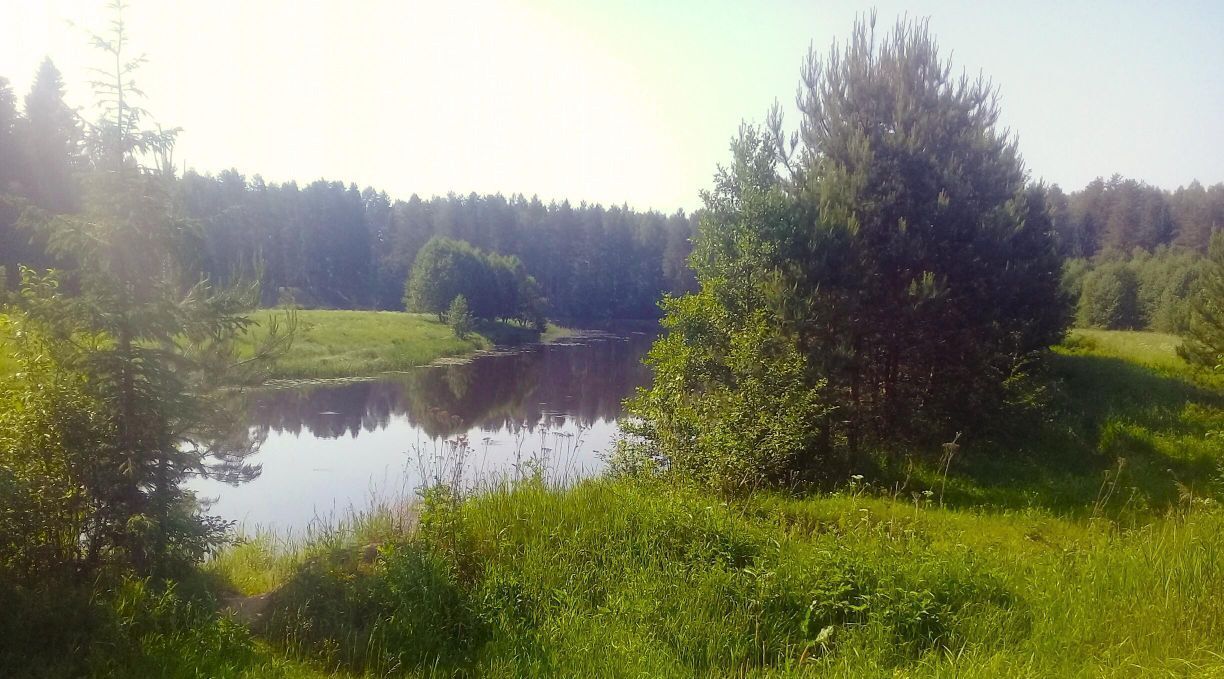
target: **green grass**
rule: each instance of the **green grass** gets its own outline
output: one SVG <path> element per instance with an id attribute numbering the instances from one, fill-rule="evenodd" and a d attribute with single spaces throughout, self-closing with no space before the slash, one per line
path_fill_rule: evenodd
<path id="1" fill-rule="evenodd" d="M 965 439 L 946 476 L 923 454 L 869 482 L 855 478 L 836 493 L 798 495 L 766 492 L 731 501 L 671 479 L 594 479 L 563 490 L 534 481 L 499 487 L 459 500 L 437 490 L 413 505 L 379 507 L 335 529 L 287 541 L 263 534 L 223 552 L 204 566 L 200 584 L 184 583 L 183 592 L 107 595 L 98 614 L 101 643 L 74 673 L 182 676 L 195 664 L 208 676 L 632 676 L 1095 677 L 1224 676 L 1224 391 L 1178 362 L 1171 344 L 1148 334 L 1081 333 L 1055 355 L 1051 407 L 1040 416 L 1022 416 L 989 437 Z M 271 593 L 268 617 L 249 631 L 220 614 L 210 592 Z M 39 648 L 38 619 L 15 626 L 11 648 Z M 77 619 L 62 605 L 43 616 Z"/>
<path id="2" fill-rule="evenodd" d="M 336 378 L 370 376 L 383 372 L 403 370 L 429 363 L 439 358 L 461 356 L 498 345 L 514 345 L 538 341 L 551 341 L 567 335 L 570 330 L 550 324 L 543 333 L 508 323 L 479 323 L 475 332 L 462 340 L 456 337 L 449 327 L 431 315 L 376 311 L 302 310 L 298 313 L 298 326 L 290 349 L 275 360 L 268 374 L 273 379 Z M 240 347 L 240 355 L 249 356 L 266 335 L 271 322 L 278 321 L 284 326 L 284 311 L 267 310 L 254 315 L 257 324 Z M 15 362 L 6 348 L 3 328 L 0 324 L 0 377 L 15 369 Z"/>
<path id="3" fill-rule="evenodd" d="M 1089 353 L 1094 355 L 1118 358 L 1142 365 L 1176 371 L 1184 370 L 1187 364 L 1175 353 L 1182 340 L 1179 336 L 1154 332 L 1077 329 L 1071 332 L 1065 351 L 1069 353 Z"/>
<path id="4" fill-rule="evenodd" d="M 513 344 L 556 338 L 565 332 L 553 325 L 542 336 L 525 328 L 506 324 L 482 324 L 466 339 L 458 339 L 448 326 L 430 315 L 374 311 L 304 310 L 298 312 L 298 327 L 289 351 L 274 361 L 270 377 L 283 379 L 370 376 L 381 372 L 403 370 L 428 363 L 439 358 L 465 355 L 498 344 Z M 254 316 L 259 324 L 246 347 L 246 351 L 264 337 L 270 320 L 279 314 L 282 319 L 284 312 L 266 311 Z"/>
<path id="5" fill-rule="evenodd" d="M 1224 385 L 1216 378 L 1192 370 L 1175 354 L 1176 338 L 1159 334 L 1077 330 L 1067 344 L 1057 349 L 1051 363 L 1050 407 L 1041 412 L 999 423 L 992 434 L 961 440 L 961 451 L 952 462 L 950 475 L 945 480 L 930 456 L 892 474 L 924 488 L 940 490 L 947 505 L 966 508 L 1017 509 L 1035 507 L 1082 518 L 1107 514 L 1116 521 L 1141 522 L 1153 514 L 1167 511 L 1189 496 L 1224 501 L 1220 459 L 1224 456 Z"/>
<path id="6" fill-rule="evenodd" d="M 838 494 L 801 498 L 769 494 L 729 503 L 692 488 L 655 482 L 594 480 L 562 492 L 536 483 L 492 490 L 455 505 L 435 501 L 426 508 L 420 531 L 383 542 L 373 564 L 357 558 L 358 538 L 279 554 L 298 565 L 279 571 L 273 617 L 260 634 L 284 659 L 319 671 L 368 676 L 661 676 L 1213 676 L 1224 671 L 1220 645 L 1224 630 L 1224 513 L 1205 506 L 1153 517 L 1141 527 L 1123 528 L 1105 520 L 1073 521 L 1042 510 L 983 512 L 939 508 L 933 500 L 907 501 L 852 489 Z M 226 560 L 247 557 L 225 555 L 211 567 L 226 571 Z"/>

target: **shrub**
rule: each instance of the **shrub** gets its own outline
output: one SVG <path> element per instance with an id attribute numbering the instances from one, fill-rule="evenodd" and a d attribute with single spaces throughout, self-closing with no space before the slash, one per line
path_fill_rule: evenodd
<path id="1" fill-rule="evenodd" d="M 450 304 L 447 313 L 447 322 L 458 339 L 465 339 L 472 329 L 473 319 L 468 306 L 466 298 L 462 295 L 457 295 Z"/>
<path id="2" fill-rule="evenodd" d="M 641 469 L 648 459 L 630 460 L 635 451 L 633 437 L 650 442 L 662 463 L 715 488 L 736 493 L 811 476 L 828 477 L 844 470 L 832 468 L 832 459 L 818 460 L 806 454 L 818 445 L 824 420 L 830 409 L 822 397 L 823 383 L 805 385 L 805 362 L 790 339 L 770 327 L 766 313 L 758 312 L 744 318 L 721 311 L 709 290 L 665 303 L 667 335 L 653 347 L 647 360 L 655 370 L 655 387 L 640 391 L 628 406 L 636 419 L 624 424 L 630 438 L 613 463 L 622 471 Z"/>

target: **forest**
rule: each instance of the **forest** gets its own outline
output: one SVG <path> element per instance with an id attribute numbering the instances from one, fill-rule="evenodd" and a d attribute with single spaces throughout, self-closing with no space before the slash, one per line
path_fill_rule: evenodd
<path id="1" fill-rule="evenodd" d="M 468 194 L 398 200 L 377 189 L 321 179 L 300 187 L 296 182 L 271 183 L 230 170 L 212 176 L 170 167 L 176 204 L 193 226 L 195 270 L 219 283 L 257 276 L 264 305 L 291 298 L 300 306 L 347 309 L 402 309 L 405 284 L 418 251 L 435 235 L 464 241 L 482 250 L 518 257 L 540 285 L 549 317 L 580 319 L 657 317 L 660 294 L 686 292 L 695 285 L 686 263 L 696 214 L 641 212 L 624 207 L 549 202 L 534 197 Z M 61 75 L 49 59 L 43 62 L 21 108 L 6 79 L 0 76 L 0 183 L 8 194 L 52 212 L 74 212 L 84 198 L 73 176 L 87 164 L 82 143 L 85 126 L 65 100 Z M 16 288 L 20 264 L 49 265 L 43 246 L 16 225 L 20 212 L 10 199 L 0 214 L 0 265 L 6 268 L 9 287 Z"/>
<path id="2" fill-rule="evenodd" d="M 171 168 L 179 208 L 192 221 L 197 247 L 193 267 L 220 283 L 257 275 L 262 303 L 270 306 L 290 297 L 301 306 L 344 309 L 402 309 L 405 285 L 418 252 L 435 235 L 463 241 L 483 250 L 517 257 L 539 284 L 548 317 L 567 319 L 658 317 L 661 294 L 679 295 L 696 289 L 687 260 L 700 214 L 640 212 L 626 207 L 544 202 L 535 197 L 470 194 L 396 199 L 377 189 L 321 179 L 300 187 L 296 182 L 271 183 L 230 170 L 211 175 Z M 1160 275 L 1130 276 L 1146 280 L 1144 298 L 1185 300 L 1200 255 L 1205 254 L 1210 234 L 1224 222 L 1224 182 L 1205 188 L 1197 182 L 1169 191 L 1115 175 L 1068 193 L 1053 185 L 1047 197 L 1058 250 L 1069 262 L 1068 284 L 1074 295 L 1081 293 L 1083 274 L 1109 263 L 1096 277 L 1117 278 L 1113 271 L 1135 269 L 1153 257 L 1161 262 Z M 74 212 L 83 197 L 72 176 L 84 166 L 84 123 L 65 101 L 62 79 L 50 58 L 42 63 L 22 105 L 0 75 L 0 181 L 10 199 L 0 210 L 0 261 L 11 289 L 18 285 L 20 264 L 45 265 L 51 263 L 35 235 L 19 229 L 15 197 L 53 212 Z M 1157 312 L 1149 300 L 1143 312 L 1122 310 L 1105 317 L 1085 310 L 1081 324 L 1109 328 L 1149 328 L 1174 332 L 1184 327 L 1184 312 Z"/>
<path id="3" fill-rule="evenodd" d="M 155 121 L 143 107 L 122 0 L 111 2 L 109 28 L 89 40 L 101 63 L 92 118 L 68 105 L 57 67 L 44 60 L 23 102 L 0 80 L 0 675 L 17 677 L 1022 676 L 1220 676 L 1224 663 L 1224 183 L 1167 190 L 1115 176 L 1069 193 L 1036 180 L 1002 118 L 997 85 L 956 70 L 925 19 L 902 18 L 885 28 L 870 11 L 826 51 L 812 47 L 799 66 L 796 125 L 779 105 L 737 130 L 695 213 L 665 213 L 495 194 L 402 199 L 337 181 L 275 183 L 229 171 L 202 175 L 173 161 L 180 130 Z M 414 487 L 291 535 L 221 516 L 192 482 L 253 483 L 265 472 L 258 453 L 270 435 L 287 433 L 303 455 L 318 438 L 348 442 L 344 455 L 305 477 L 326 487 L 359 462 L 375 433 L 427 439 L 437 456 Z M 473 440 L 538 433 L 570 417 L 579 432 L 552 430 L 574 447 L 588 424 L 615 418 L 616 435 L 591 476 L 552 475 L 545 450 L 496 479 L 464 479 Z M 646 319 L 620 335 L 590 329 L 603 343 L 565 345 L 581 324 Z M 552 343 L 511 349 L 498 339 L 524 334 Z"/>

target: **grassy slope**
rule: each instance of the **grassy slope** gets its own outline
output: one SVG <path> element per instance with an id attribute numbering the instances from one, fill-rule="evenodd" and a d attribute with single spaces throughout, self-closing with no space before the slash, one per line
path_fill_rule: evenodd
<path id="1" fill-rule="evenodd" d="M 428 363 L 438 358 L 463 355 L 501 343 L 525 342 L 536 339 L 535 334 L 514 326 L 492 325 L 481 328 L 464 340 L 456 338 L 449 327 L 432 316 L 396 312 L 323 310 L 298 311 L 299 326 L 290 350 L 276 361 L 270 375 L 275 378 L 318 378 L 366 376 L 386 371 L 401 370 Z M 260 325 L 253 334 L 255 342 L 263 336 L 269 321 L 278 312 L 262 312 L 256 317 Z M 556 337 L 561 330 L 551 325 L 543 339 Z"/>
<path id="2" fill-rule="evenodd" d="M 1043 423 L 1018 423 L 1019 433 L 967 444 L 946 481 L 923 461 L 907 470 L 908 485 L 854 486 L 837 494 L 802 497 L 762 494 L 730 504 L 689 487 L 596 479 L 564 492 L 532 484 L 496 490 L 454 505 L 435 503 L 426 508 L 424 529 L 409 538 L 390 528 L 385 516 L 368 517 L 345 535 L 287 552 L 259 540 L 226 553 L 209 568 L 252 593 L 283 584 L 269 640 L 315 668 L 377 674 L 399 664 L 486 675 L 791 676 L 832 674 L 838 676 L 1224 676 L 1224 490 L 1220 483 L 1224 444 L 1224 403 L 1219 389 L 1186 372 L 1167 337 L 1143 333 L 1082 333 L 1058 353 L 1060 416 Z M 338 544 L 384 543 L 376 563 L 363 564 Z"/>
<path id="3" fill-rule="evenodd" d="M 268 624 L 252 636 L 221 616 L 184 620 L 180 612 L 142 634 L 124 632 L 128 650 L 115 667 L 185 677 L 199 664 L 212 676 L 453 676 L 967 676 L 1224 676 L 1224 517 L 1220 459 L 1224 459 L 1224 392 L 1186 369 L 1148 334 L 1085 334 L 1060 351 L 1055 367 L 1066 385 L 1055 395 L 1060 415 L 1043 422 L 1018 422 L 1013 433 L 965 443 L 946 480 L 921 460 L 905 471 L 906 486 L 893 479 L 806 498 L 766 493 L 730 503 L 682 484 L 594 479 L 562 492 L 536 483 L 497 489 L 457 503 L 435 495 L 423 502 L 420 530 L 406 534 L 401 519 L 383 509 L 306 544 L 276 545 L 265 537 L 231 549 L 205 567 L 216 583 L 250 593 L 276 590 Z M 377 559 L 363 560 L 357 546 L 380 542 Z"/>

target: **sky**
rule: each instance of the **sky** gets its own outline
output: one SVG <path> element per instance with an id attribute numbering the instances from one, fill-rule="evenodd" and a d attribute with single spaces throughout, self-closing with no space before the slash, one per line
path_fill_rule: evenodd
<path id="1" fill-rule="evenodd" d="M 272 181 L 330 179 L 383 189 L 396 198 L 467 192 L 537 195 L 544 199 L 597 202 L 665 211 L 697 208 L 741 121 L 760 122 L 775 99 L 791 111 L 805 54 L 849 37 L 861 4 L 837 1 L 512 0 L 480 2 L 461 0 L 129 0 L 128 20 L 133 52 L 149 59 L 137 76 L 146 107 L 163 126 L 183 128 L 175 156 L 178 163 L 205 173 L 231 168 Z M 996 1 L 876 2 L 880 27 L 901 16 L 927 17 L 941 49 L 957 69 L 989 77 L 1001 91 L 1001 123 L 1015 133 L 1031 177 L 1072 190 L 1114 172 L 1171 190 L 1196 179 L 1207 185 L 1224 181 L 1224 2 L 1008 2 Z M 49 55 L 64 74 L 69 104 L 95 118 L 88 67 L 103 65 L 86 32 L 106 29 L 105 0 L 0 0 L 0 72 L 23 98 L 40 60 Z"/>

